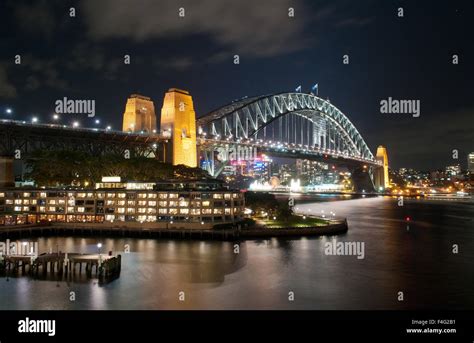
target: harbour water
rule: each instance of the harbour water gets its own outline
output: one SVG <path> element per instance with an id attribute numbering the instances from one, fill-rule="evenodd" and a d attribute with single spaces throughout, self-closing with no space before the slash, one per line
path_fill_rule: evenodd
<path id="1" fill-rule="evenodd" d="M 348 234 L 331 237 L 327 236 L 310 238 L 251 240 L 239 242 L 239 253 L 235 254 L 235 242 L 112 238 L 50 237 L 38 239 L 39 251 L 54 250 L 97 253 L 97 243 L 103 243 L 102 252 L 122 253 L 122 271 L 119 278 L 107 284 L 99 284 L 97 280 L 79 277 L 67 280 L 39 279 L 12 276 L 0 278 L 0 309 L 81 309 L 103 310 L 152 309 L 313 309 L 318 310 L 345 309 L 352 310 L 377 309 L 474 309 L 474 203 L 469 201 L 406 199 L 404 206 L 398 206 L 396 199 L 385 197 L 363 198 L 345 200 L 341 197 L 315 197 L 311 199 L 296 199 L 298 211 L 313 214 L 334 212 L 337 217 L 347 217 L 349 226 Z M 364 242 L 365 251 L 363 260 L 353 256 L 329 256 L 325 254 L 325 245 L 334 239 L 338 242 Z M 399 301 L 399 292 L 403 292 L 403 301 Z M 458 254 L 453 252 L 457 244 Z"/>

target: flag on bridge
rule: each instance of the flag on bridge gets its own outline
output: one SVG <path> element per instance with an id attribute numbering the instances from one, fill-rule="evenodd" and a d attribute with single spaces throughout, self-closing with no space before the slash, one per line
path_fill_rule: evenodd
<path id="1" fill-rule="evenodd" d="M 318 95 L 318 83 L 316 83 L 311 89 L 311 93 L 314 94 Z"/>
<path id="2" fill-rule="evenodd" d="M 301 84 L 300 86 L 299 86 L 294 90 L 297 92 L 301 92 L 302 88 Z"/>

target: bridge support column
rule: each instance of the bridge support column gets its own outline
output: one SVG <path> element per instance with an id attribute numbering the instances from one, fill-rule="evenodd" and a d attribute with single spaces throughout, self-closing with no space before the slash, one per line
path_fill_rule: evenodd
<path id="1" fill-rule="evenodd" d="M 164 134 L 169 136 L 168 144 L 166 148 L 166 161 L 170 162 L 174 165 L 183 164 L 192 167 L 197 167 L 197 154 L 196 121 L 192 98 L 188 91 L 171 88 L 165 95 L 164 101 L 161 113 L 161 130 Z"/>
<path id="2" fill-rule="evenodd" d="M 388 155 L 385 147 L 379 146 L 377 149 L 376 160 L 382 162 L 382 166 L 375 169 L 374 174 L 374 183 L 377 191 L 382 191 L 389 186 L 388 162 Z"/>
<path id="3" fill-rule="evenodd" d="M 0 187 L 12 187 L 15 185 L 14 180 L 13 163 L 14 159 L 11 157 L 0 156 Z"/>
<path id="4" fill-rule="evenodd" d="M 371 177 L 370 173 L 370 169 L 366 166 L 355 167 L 349 168 L 354 186 L 354 191 L 358 193 L 372 193 L 375 191 L 374 184 Z"/>

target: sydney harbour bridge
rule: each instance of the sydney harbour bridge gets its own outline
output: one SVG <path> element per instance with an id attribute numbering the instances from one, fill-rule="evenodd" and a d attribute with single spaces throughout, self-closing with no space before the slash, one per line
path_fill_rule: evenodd
<path id="1" fill-rule="evenodd" d="M 217 177 L 230 160 L 220 158 L 219 150 L 251 148 L 271 156 L 321 161 L 345 167 L 351 172 L 356 191 L 377 189 L 386 187 L 388 163 L 384 148 L 375 157 L 359 132 L 346 115 L 329 101 L 312 94 L 294 92 L 280 93 L 240 99 L 196 119 L 191 96 L 188 92 L 173 88 L 166 93 L 161 115 L 160 130 L 152 128 L 157 119 L 145 120 L 155 115 L 153 104 L 149 98 L 135 95 L 128 99 L 124 115 L 122 131 L 76 128 L 53 124 L 41 124 L 7 120 L 0 121 L 0 154 L 2 161 L 2 180 L 8 179 L 8 161 L 18 155 L 23 159 L 35 150 L 79 150 L 94 154 L 113 152 L 122 154 L 127 150 L 133 154 L 157 158 L 176 164 L 198 165 L 208 171 L 211 176 Z"/>

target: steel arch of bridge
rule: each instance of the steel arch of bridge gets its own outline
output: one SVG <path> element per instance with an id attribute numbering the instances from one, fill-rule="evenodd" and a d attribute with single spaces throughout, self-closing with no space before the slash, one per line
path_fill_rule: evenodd
<path id="1" fill-rule="evenodd" d="M 200 135 L 207 139 L 237 142 L 253 140 L 258 146 L 257 137 L 266 128 L 277 121 L 284 123 L 284 118 L 290 116 L 300 116 L 312 124 L 305 129 L 312 132 L 306 132 L 311 138 L 307 143 L 307 147 L 324 153 L 335 154 L 341 151 L 349 158 L 375 163 L 374 157 L 361 135 L 349 119 L 335 106 L 328 101 L 311 94 L 299 93 L 282 93 L 273 95 L 267 95 L 244 99 L 223 107 L 203 117 L 199 118 L 197 122 Z M 278 137 L 282 142 L 282 137 Z"/>

